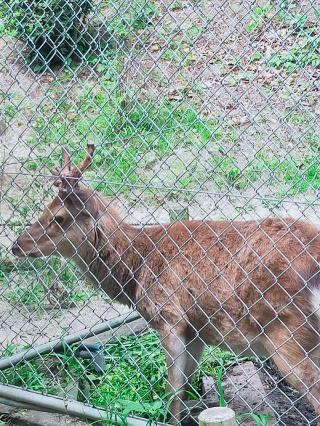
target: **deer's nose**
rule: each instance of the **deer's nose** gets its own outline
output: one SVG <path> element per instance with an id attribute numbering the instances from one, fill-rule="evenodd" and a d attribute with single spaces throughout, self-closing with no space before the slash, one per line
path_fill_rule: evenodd
<path id="1" fill-rule="evenodd" d="M 16 240 L 12 246 L 12 253 L 15 255 L 17 255 L 21 253 L 21 248 L 17 242 Z"/>

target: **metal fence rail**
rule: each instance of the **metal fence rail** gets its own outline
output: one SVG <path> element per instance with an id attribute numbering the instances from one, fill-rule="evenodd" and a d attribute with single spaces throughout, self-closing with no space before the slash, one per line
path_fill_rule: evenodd
<path id="1" fill-rule="evenodd" d="M 318 225 L 320 180 L 319 155 L 320 8 L 316 0 L 232 0 L 74 1 L 64 0 L 9 0 L 0 5 L 0 281 L 0 357 L 0 401 L 33 409 L 38 402 L 41 409 L 120 423 L 172 422 L 188 424 L 206 407 L 227 405 L 235 410 L 239 424 L 320 425 L 319 344 L 319 246 Z"/>

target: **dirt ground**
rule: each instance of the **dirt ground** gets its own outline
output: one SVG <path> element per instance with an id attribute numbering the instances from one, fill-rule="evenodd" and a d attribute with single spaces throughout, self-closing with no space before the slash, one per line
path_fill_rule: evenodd
<path id="1" fill-rule="evenodd" d="M 0 307 L 0 319 L 1 323 L 0 346 L 3 348 L 13 345 L 20 347 L 24 345 L 36 345 L 48 342 L 54 338 L 60 337 L 61 333 L 68 334 L 85 329 L 112 318 L 125 313 L 129 310 L 117 304 L 111 305 L 100 297 L 95 297 L 86 302 L 67 309 L 40 309 L 29 308 L 25 306 L 14 306 L 6 301 L 2 301 Z"/>
<path id="2" fill-rule="evenodd" d="M 268 390 L 267 397 L 268 404 L 277 417 L 277 425 L 282 426 L 311 425 L 315 426 L 316 424 L 314 411 L 310 407 L 305 397 L 302 397 L 294 390 L 289 386 L 285 380 L 282 380 L 274 366 L 270 363 L 267 363 L 264 370 L 260 370 L 260 375 L 263 381 L 265 388 Z"/>

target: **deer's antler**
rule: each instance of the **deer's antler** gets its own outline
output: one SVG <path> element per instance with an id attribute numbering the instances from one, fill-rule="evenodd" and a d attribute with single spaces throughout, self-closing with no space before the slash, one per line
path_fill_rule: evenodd
<path id="1" fill-rule="evenodd" d="M 89 166 L 91 164 L 93 155 L 95 148 L 94 144 L 90 142 L 87 145 L 87 153 L 85 157 L 78 166 L 71 166 L 71 161 L 69 153 L 65 147 L 62 148 L 62 152 L 63 164 L 61 169 L 56 168 L 51 171 L 53 175 L 57 176 L 57 180 L 53 184 L 58 187 L 60 191 L 66 192 L 71 189 L 78 187 L 82 174 Z"/>

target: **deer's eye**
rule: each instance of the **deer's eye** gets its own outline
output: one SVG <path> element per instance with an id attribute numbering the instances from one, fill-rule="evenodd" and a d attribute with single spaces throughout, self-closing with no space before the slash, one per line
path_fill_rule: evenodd
<path id="1" fill-rule="evenodd" d="M 64 217 L 62 216 L 55 216 L 53 220 L 55 223 L 62 224 L 64 220 Z"/>

